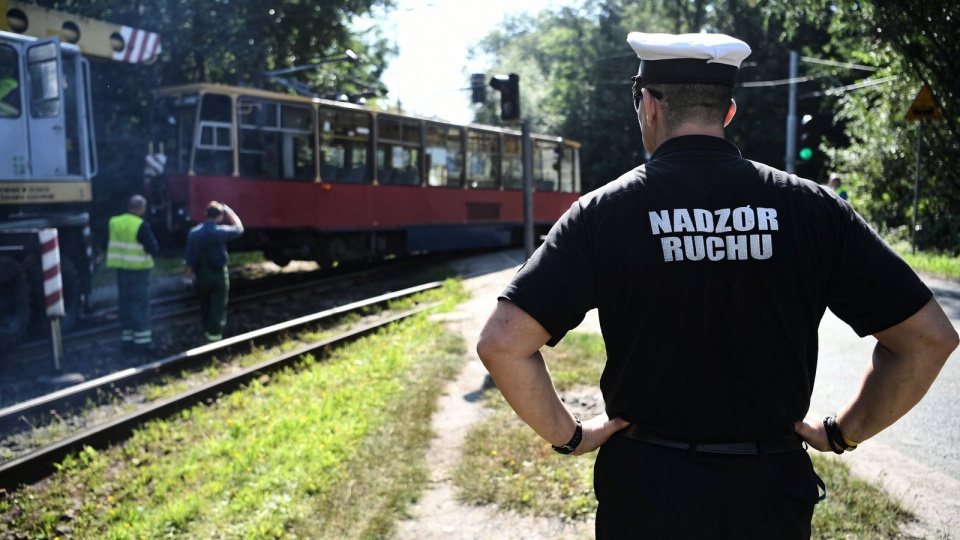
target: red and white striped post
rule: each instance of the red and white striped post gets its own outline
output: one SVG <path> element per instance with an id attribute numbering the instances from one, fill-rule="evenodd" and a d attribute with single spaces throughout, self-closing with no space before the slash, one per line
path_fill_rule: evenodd
<path id="1" fill-rule="evenodd" d="M 50 228 L 39 230 L 39 237 L 41 248 L 41 254 L 46 315 L 50 318 L 54 359 L 54 370 L 60 373 L 63 350 L 60 321 L 66 314 L 65 309 L 57 229 Z"/>

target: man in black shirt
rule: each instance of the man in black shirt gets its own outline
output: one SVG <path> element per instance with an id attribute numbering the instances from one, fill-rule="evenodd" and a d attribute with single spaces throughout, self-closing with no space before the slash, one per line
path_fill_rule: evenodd
<path id="1" fill-rule="evenodd" d="M 479 340 L 477 352 L 515 412 L 560 453 L 584 454 L 603 446 L 596 463 L 597 538 L 809 538 L 812 513 L 822 486 L 801 443 L 805 441 L 816 450 L 843 453 L 887 427 L 920 401 L 958 341 L 957 333 L 925 285 L 844 200 L 817 184 L 741 157 L 738 149 L 722 137 L 737 108 L 731 97 L 738 67 L 751 50 L 744 42 L 719 34 L 674 35 L 631 33 L 627 39 L 642 61 L 634 86 L 634 101 L 650 161 L 577 201 L 553 228 L 547 238 L 504 291 Z M 600 382 L 607 413 L 581 423 L 560 401 L 539 351 L 544 344 L 553 346 L 592 309 L 597 307 L 608 357 Z M 860 334 L 879 340 L 859 394 L 833 418 L 806 421 L 816 370 L 818 325 L 827 307 Z"/>

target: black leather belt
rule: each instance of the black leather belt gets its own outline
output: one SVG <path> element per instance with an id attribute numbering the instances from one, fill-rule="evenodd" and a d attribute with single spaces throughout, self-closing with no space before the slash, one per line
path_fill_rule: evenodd
<path id="1" fill-rule="evenodd" d="M 699 452 L 717 454 L 740 455 L 778 454 L 803 449 L 803 441 L 796 435 L 783 436 L 767 440 L 733 443 L 690 443 L 663 439 L 646 433 L 642 427 L 633 424 L 616 433 L 630 439 L 649 444 L 671 448 L 686 450 L 692 453 Z"/>

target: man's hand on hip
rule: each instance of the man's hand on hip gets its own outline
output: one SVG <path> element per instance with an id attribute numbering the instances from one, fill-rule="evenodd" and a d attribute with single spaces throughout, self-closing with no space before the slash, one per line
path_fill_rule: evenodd
<path id="1" fill-rule="evenodd" d="M 606 413 L 603 413 L 582 423 L 583 433 L 583 437 L 581 442 L 573 453 L 573 455 L 581 455 L 594 451 L 607 441 L 614 433 L 628 426 L 629 422 L 620 418 L 609 419 Z"/>

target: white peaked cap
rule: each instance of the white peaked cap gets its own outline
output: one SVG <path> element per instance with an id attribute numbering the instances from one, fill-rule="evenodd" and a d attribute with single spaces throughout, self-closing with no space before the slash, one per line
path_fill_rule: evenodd
<path id="1" fill-rule="evenodd" d="M 744 41 L 722 34 L 695 33 L 685 34 L 672 34 L 631 32 L 626 39 L 641 60 L 641 65 L 637 78 L 644 83 L 695 83 L 720 84 L 732 87 L 735 83 L 736 73 L 741 63 L 752 51 Z"/>

